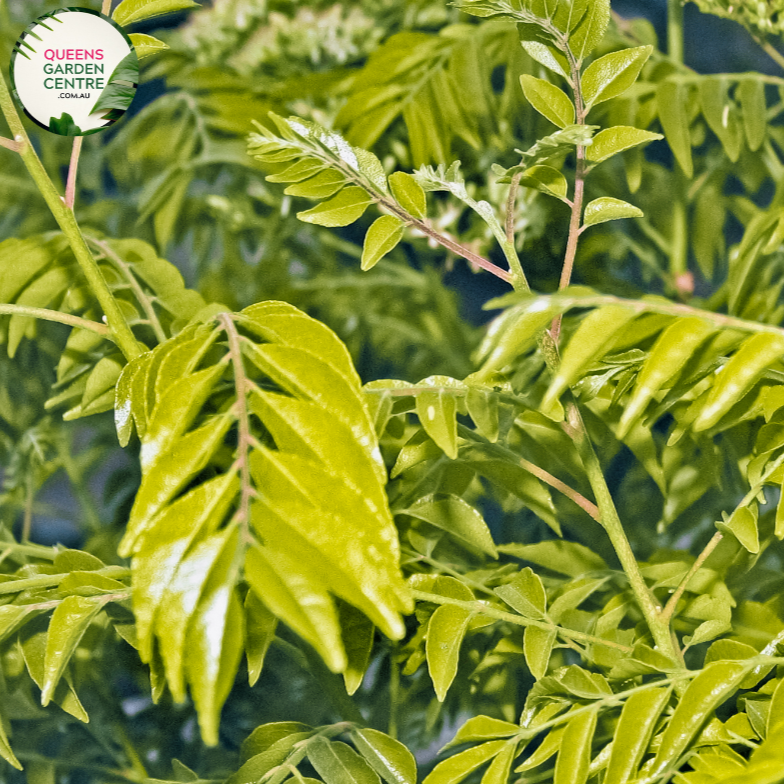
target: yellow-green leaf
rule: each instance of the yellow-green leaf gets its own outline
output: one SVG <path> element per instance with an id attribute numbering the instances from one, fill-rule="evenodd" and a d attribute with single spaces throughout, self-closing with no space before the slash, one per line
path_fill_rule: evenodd
<path id="1" fill-rule="evenodd" d="M 416 784 L 417 778 L 417 767 L 415 759 L 409 750 L 403 744 L 387 735 L 374 729 L 357 727 L 351 731 L 351 738 L 357 749 L 380 777 L 389 784 Z"/>
<path id="2" fill-rule="evenodd" d="M 586 227 L 596 225 L 604 222 L 621 219 L 635 217 L 643 217 L 643 212 L 638 208 L 624 201 L 610 197 L 600 197 L 590 202 L 585 208 L 583 219 L 583 226 Z"/>
<path id="3" fill-rule="evenodd" d="M 405 224 L 403 220 L 396 216 L 386 215 L 380 217 L 370 226 L 365 237 L 361 261 L 361 268 L 364 272 L 370 269 L 397 246 L 403 236 Z"/>
<path id="4" fill-rule="evenodd" d="M 297 217 L 302 221 L 326 227 L 340 227 L 349 225 L 359 219 L 373 200 L 367 192 L 358 186 L 348 186 L 342 190 L 334 197 L 308 210 L 297 213 Z"/>
<path id="5" fill-rule="evenodd" d="M 426 218 L 426 193 L 412 175 L 404 172 L 393 172 L 388 179 L 390 189 L 393 196 L 400 206 L 412 216 L 421 220 Z"/>
<path id="6" fill-rule="evenodd" d="M 525 74 L 520 77 L 521 86 L 526 97 L 530 104 L 542 115 L 560 128 L 574 124 L 575 112 L 572 102 L 564 92 L 550 82 Z"/>
<path id="7" fill-rule="evenodd" d="M 527 626 L 524 632 L 524 655 L 531 674 L 538 680 L 546 675 L 552 650 L 557 637 L 555 629 L 545 629 L 533 626 Z"/>
<path id="8" fill-rule="evenodd" d="M 586 150 L 586 159 L 594 163 L 599 163 L 625 150 L 663 138 L 661 134 L 654 133 L 628 126 L 614 126 L 600 132 L 593 137 L 593 143 Z"/>
<path id="9" fill-rule="evenodd" d="M 586 69 L 581 78 L 581 83 L 584 101 L 588 108 L 596 104 L 617 96 L 626 91 L 636 80 L 643 66 L 650 56 L 653 50 L 653 46 L 644 46 L 613 52 L 594 61 Z"/>
<path id="10" fill-rule="evenodd" d="M 426 652 L 428 667 L 438 700 L 442 703 L 457 672 L 460 650 L 471 616 L 469 611 L 454 605 L 440 605 L 430 618 L 427 631 Z"/>
<path id="11" fill-rule="evenodd" d="M 171 13 L 190 8 L 199 7 L 197 3 L 192 0 L 123 0 L 115 9 L 112 15 L 113 20 L 123 27 L 130 24 L 157 16 Z"/>
<path id="12" fill-rule="evenodd" d="M 150 35 L 138 33 L 134 33 L 129 36 L 140 61 L 146 58 L 160 53 L 170 48 L 166 43 Z"/>
<path id="13" fill-rule="evenodd" d="M 591 755 L 591 746 L 597 722 L 598 709 L 584 712 L 574 716 L 566 725 L 555 767 L 554 784 L 583 784 L 587 781 Z"/>
<path id="14" fill-rule="evenodd" d="M 274 638 L 278 623 L 277 618 L 257 596 L 253 590 L 247 592 L 244 604 L 245 620 L 245 651 L 248 664 L 248 677 L 250 686 L 254 686 L 260 676 L 268 649 Z"/>
<path id="15" fill-rule="evenodd" d="M 687 107 L 690 100 L 690 86 L 671 80 L 664 80 L 657 89 L 656 98 L 659 118 L 666 138 L 679 165 L 687 177 L 691 178 L 693 171 L 691 148 L 690 121 Z"/>
<path id="16" fill-rule="evenodd" d="M 425 779 L 423 784 L 457 784 L 465 779 L 468 775 L 501 752 L 508 741 L 498 740 L 485 743 L 462 752 L 439 763 L 435 768 Z"/>
<path id="17" fill-rule="evenodd" d="M 420 392 L 416 398 L 416 410 L 422 426 L 435 443 L 452 459 L 456 459 L 458 453 L 457 436 L 456 407 L 455 396 L 448 391 L 440 390 Z"/>

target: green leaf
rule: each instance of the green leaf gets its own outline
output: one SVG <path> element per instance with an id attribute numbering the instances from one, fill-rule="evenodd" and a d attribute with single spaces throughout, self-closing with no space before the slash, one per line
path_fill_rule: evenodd
<path id="1" fill-rule="evenodd" d="M 557 637 L 555 629 L 544 629 L 533 626 L 527 626 L 524 632 L 524 654 L 526 662 L 534 678 L 538 680 L 546 675 L 553 647 Z"/>
<path id="2" fill-rule="evenodd" d="M 533 563 L 558 573 L 574 577 L 581 576 L 587 572 L 598 571 L 606 571 L 608 567 L 601 557 L 588 548 L 578 543 L 559 540 L 551 540 L 531 545 L 511 544 L 499 545 L 499 551 Z"/>
<path id="3" fill-rule="evenodd" d="M 480 715 L 471 718 L 459 729 L 454 738 L 445 748 L 449 748 L 468 742 L 510 737 L 520 732 L 520 726 L 516 724 L 487 716 Z"/>
<path id="4" fill-rule="evenodd" d="M 380 217 L 370 226 L 365 237 L 361 261 L 361 270 L 366 271 L 373 267 L 386 255 L 394 249 L 403 237 L 405 222 L 397 216 L 385 215 Z"/>
<path id="5" fill-rule="evenodd" d="M 417 778 L 417 767 L 415 759 L 409 750 L 403 744 L 387 735 L 374 729 L 357 727 L 351 730 L 351 739 L 357 749 L 381 778 L 388 784 L 416 784 Z"/>
<path id="6" fill-rule="evenodd" d="M 588 203 L 585 208 L 583 219 L 583 227 L 587 227 L 614 220 L 635 217 L 643 217 L 643 212 L 638 208 L 624 201 L 610 197 L 600 197 Z"/>
<path id="7" fill-rule="evenodd" d="M 704 404 L 692 426 L 696 432 L 704 431 L 716 424 L 726 412 L 746 394 L 757 381 L 766 368 L 784 356 L 784 336 L 768 333 L 758 333 L 744 340 L 736 352 L 722 369 L 712 387 Z"/>
<path id="8" fill-rule="evenodd" d="M 752 507 L 744 506 L 735 509 L 727 523 L 717 523 L 717 528 L 723 532 L 730 531 L 746 550 L 754 554 L 759 553 L 760 548 L 757 505 L 753 503 Z"/>
<path id="9" fill-rule="evenodd" d="M 347 666 L 343 673 L 346 690 L 349 695 L 353 695 L 361 684 L 367 668 L 373 644 L 375 628 L 372 622 L 361 612 L 346 602 L 341 602 L 338 607 L 343 644 L 347 657 Z"/>
<path id="10" fill-rule="evenodd" d="M 302 722 L 274 722 L 258 726 L 253 731 L 242 743 L 240 755 L 240 759 L 243 764 L 251 758 L 263 753 L 276 745 L 279 741 L 294 735 L 311 732 L 313 728 L 303 723 Z"/>
<path id="11" fill-rule="evenodd" d="M 591 746 L 597 722 L 598 710 L 591 710 L 574 716 L 566 725 L 555 767 L 554 784 L 585 784 L 588 778 L 588 771 L 591 759 Z"/>
<path id="12" fill-rule="evenodd" d="M 460 649 L 472 614 L 463 608 L 452 605 L 441 605 L 435 611 L 428 622 L 426 645 L 426 654 L 429 672 L 439 701 L 443 702 L 457 672 Z"/>
<path id="13" fill-rule="evenodd" d="M 547 735 L 535 751 L 529 756 L 514 771 L 521 772 L 534 769 L 549 759 L 558 752 L 561 746 L 565 729 L 565 725 L 561 725 L 553 728 Z"/>
<path id="14" fill-rule="evenodd" d="M 134 33 L 129 36 L 137 54 L 139 61 L 167 50 L 170 48 L 166 43 L 150 35 L 138 33 Z"/>
<path id="15" fill-rule="evenodd" d="M 416 411 L 422 426 L 427 433 L 444 452 L 452 459 L 456 459 L 458 452 L 457 437 L 456 406 L 455 396 L 448 391 L 439 389 L 437 390 L 420 392 L 416 397 Z"/>
<path id="16" fill-rule="evenodd" d="M 340 742 L 331 742 L 322 736 L 316 736 L 308 745 L 308 757 L 315 770 L 322 778 L 326 784 L 380 784 L 379 777 L 363 758 L 347 745 Z"/>
<path id="17" fill-rule="evenodd" d="M 218 745 L 221 709 L 231 690 L 244 647 L 244 615 L 234 585 L 239 568 L 239 527 L 225 529 L 225 543 L 211 568 L 208 579 L 201 591 L 197 605 L 190 617 L 185 638 L 185 668 L 197 714 L 202 738 L 206 746 Z"/>
<path id="18" fill-rule="evenodd" d="M 508 741 L 498 740 L 479 745 L 462 752 L 439 763 L 435 768 L 425 779 L 423 784 L 457 784 L 465 779 L 468 775 L 501 752 Z"/>
<path id="19" fill-rule="evenodd" d="M 481 780 L 481 784 L 507 784 L 511 771 L 512 764 L 517 754 L 518 740 L 513 740 L 508 742 L 501 752 L 494 758 Z"/>
<path id="20" fill-rule="evenodd" d="M 492 443 L 496 443 L 499 435 L 499 414 L 497 397 L 492 391 L 470 386 L 466 395 L 466 406 L 469 414 L 473 421 L 477 431 L 485 438 Z"/>
<path id="21" fill-rule="evenodd" d="M 490 532 L 481 514 L 463 499 L 454 495 L 443 497 L 431 495 L 421 498 L 410 507 L 396 512 L 398 514 L 406 514 L 429 523 L 445 531 L 469 545 L 493 557 L 497 557 L 497 551 Z"/>
<path id="22" fill-rule="evenodd" d="M 108 80 L 106 86 L 100 94 L 90 113 L 94 114 L 114 109 L 124 111 L 128 109 L 136 94 L 136 86 L 139 80 L 138 54 L 133 50 L 117 65 Z"/>
<path id="23" fill-rule="evenodd" d="M 340 227 L 349 225 L 359 219 L 374 199 L 362 188 L 355 186 L 350 186 L 345 188 L 336 196 L 306 211 L 297 213 L 297 217 L 302 221 L 326 227 Z"/>
<path id="24" fill-rule="evenodd" d="M 50 622 L 47 637 L 41 700 L 42 705 L 46 706 L 52 699 L 56 688 L 70 660 L 89 625 L 104 605 L 100 600 L 78 596 L 70 596 L 62 600 L 55 609 Z"/>
<path id="25" fill-rule="evenodd" d="M 751 77 L 741 80 L 738 87 L 743 115 L 744 126 L 749 149 L 754 152 L 761 147 L 765 139 L 767 128 L 767 112 L 764 83 L 758 78 Z"/>
<path id="26" fill-rule="evenodd" d="M 321 171 L 311 178 L 291 184 L 283 191 L 287 195 L 306 197 L 312 199 L 322 199 L 330 197 L 339 191 L 347 182 L 346 177 L 339 171 L 331 169 Z"/>
<path id="27" fill-rule="evenodd" d="M 709 126 L 722 143 L 725 151 L 732 162 L 737 161 L 741 147 L 741 134 L 739 122 L 735 108 L 728 96 L 728 82 L 725 78 L 704 76 L 699 80 L 699 90 L 702 112 Z"/>
<path id="28" fill-rule="evenodd" d="M 663 138 L 661 134 L 654 133 L 628 126 L 614 126 L 600 132 L 593 137 L 593 142 L 586 150 L 586 160 L 596 163 L 606 160 L 622 151 Z"/>
<path id="29" fill-rule="evenodd" d="M 521 85 L 525 96 L 534 109 L 560 128 L 564 128 L 573 124 L 575 119 L 575 111 L 572 102 L 564 92 L 550 82 L 525 74 L 520 77 Z"/>
<path id="30" fill-rule="evenodd" d="M 667 704 L 671 693 L 670 688 L 651 688 L 631 695 L 625 703 L 615 731 L 614 741 L 605 777 L 605 784 L 622 784 L 635 778 L 640 764 L 647 749 L 657 723 Z"/>
<path id="31" fill-rule="evenodd" d="M 425 192 L 412 175 L 404 172 L 393 172 L 388 179 L 390 189 L 393 196 L 400 206 L 415 218 L 422 220 L 426 218 L 427 205 Z"/>
<path id="32" fill-rule="evenodd" d="M 643 66 L 650 56 L 653 50 L 652 46 L 643 46 L 610 53 L 592 62 L 586 69 L 581 78 L 581 84 L 584 102 L 588 109 L 594 105 L 618 96 L 627 90 L 636 81 Z"/>
<path id="33" fill-rule="evenodd" d="M 244 611 L 246 620 L 245 629 L 245 651 L 248 664 L 248 677 L 250 687 L 254 686 L 260 676 L 268 649 L 274 638 L 278 623 L 277 618 L 257 596 L 253 591 L 248 591 L 244 604 Z"/>
<path id="34" fill-rule="evenodd" d="M 284 763 L 291 753 L 295 745 L 312 737 L 313 731 L 305 725 L 299 725 L 307 729 L 297 732 L 286 732 L 278 738 L 262 751 L 251 756 L 244 762 L 240 769 L 226 780 L 225 784 L 257 784 L 268 772 Z M 267 726 L 277 727 L 281 725 L 297 725 L 295 722 L 282 722 L 272 725 L 266 725 L 256 730 L 264 730 Z"/>
<path id="35" fill-rule="evenodd" d="M 190 8 L 199 7 L 197 3 L 192 0 L 123 0 L 115 9 L 112 15 L 114 21 L 123 26 L 156 16 L 162 15 Z"/>
<path id="36" fill-rule="evenodd" d="M 556 48 L 537 41 L 530 40 L 524 40 L 520 43 L 529 56 L 555 73 L 567 79 L 570 71 L 568 61 L 564 55 Z"/>
<path id="37" fill-rule="evenodd" d="M 18 770 L 23 770 L 23 767 L 13 752 L 10 745 L 9 740 L 2 719 L 0 719 L 0 756 L 4 759 L 12 766 Z"/>
<path id="38" fill-rule="evenodd" d="M 650 771 L 646 771 L 648 775 L 658 776 L 679 759 L 702 727 L 708 720 L 713 710 L 736 691 L 747 670 L 746 665 L 736 662 L 717 662 L 707 666 L 690 683 L 680 700 L 664 732 Z"/>
<path id="39" fill-rule="evenodd" d="M 667 141 L 679 165 L 687 177 L 691 178 L 693 174 L 693 167 L 691 149 L 692 144 L 689 126 L 688 104 L 690 99 L 690 91 L 689 86 L 669 79 L 660 83 L 656 95 L 658 115 Z"/>
<path id="40" fill-rule="evenodd" d="M 541 579 L 530 567 L 526 567 L 515 575 L 512 581 L 495 589 L 495 593 L 509 605 L 523 616 L 539 620 L 545 618 L 547 609 L 547 598 Z"/>
<path id="41" fill-rule="evenodd" d="M 566 178 L 555 168 L 545 165 L 537 165 L 524 171 L 523 175 L 520 179 L 520 184 L 526 187 L 533 188 L 547 194 L 555 197 L 564 202 L 568 202 L 567 198 L 568 184 Z"/>
<path id="42" fill-rule="evenodd" d="M 660 334 L 638 376 L 634 391 L 625 409 L 619 424 L 618 438 L 624 438 L 650 401 L 661 389 L 673 381 L 682 370 L 694 353 L 716 329 L 708 322 L 698 317 L 689 317 L 676 320 Z"/>
<path id="43" fill-rule="evenodd" d="M 546 413 L 551 409 L 565 390 L 577 381 L 583 371 L 597 359 L 601 357 L 617 336 L 636 316 L 635 310 L 619 305 L 609 305 L 593 311 L 582 321 L 563 352 L 561 364 L 542 402 L 542 410 Z"/>

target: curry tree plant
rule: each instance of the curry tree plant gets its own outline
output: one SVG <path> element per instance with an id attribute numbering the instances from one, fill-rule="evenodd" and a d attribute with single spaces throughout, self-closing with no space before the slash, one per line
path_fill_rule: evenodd
<path id="1" fill-rule="evenodd" d="M 417 784 L 540 782 L 563 784 L 647 782 L 776 784 L 784 779 L 784 623 L 781 619 L 784 455 L 784 334 L 778 300 L 782 240 L 780 103 L 767 106 L 780 79 L 749 74 L 700 77 L 682 66 L 674 32 L 668 58 L 611 19 L 609 0 L 458 0 L 465 19 L 487 20 L 445 29 L 457 41 L 510 30 L 534 73 L 505 73 L 524 102 L 551 126 L 491 166 L 493 198 L 485 198 L 445 153 L 443 118 L 462 123 L 455 73 L 441 72 L 443 90 L 400 110 L 398 87 L 379 76 L 379 61 L 395 73 L 395 57 L 369 60 L 341 110 L 347 136 L 305 117 L 258 116 L 247 153 L 288 196 L 317 202 L 296 212 L 300 221 L 330 230 L 357 224 L 365 231 L 359 264 L 371 282 L 401 242 L 439 246 L 510 289 L 486 305 L 496 312 L 464 375 L 361 381 L 346 346 L 331 329 L 285 301 L 265 300 L 238 310 L 204 299 L 149 243 L 79 226 L 74 211 L 80 140 L 75 142 L 63 198 L 37 154 L 2 79 L 0 107 L 12 134 L 1 145 L 20 158 L 60 229 L 0 243 L 0 306 L 8 355 L 23 361 L 28 344 L 59 354 L 47 407 L 71 421 L 112 411 L 117 437 L 139 466 L 140 478 L 116 541 L 95 534 L 81 551 L 30 541 L 33 492 L 28 493 L 20 539 L 2 528 L 0 746 L 8 781 L 165 781 L 224 781 L 228 784 Z M 636 298 L 572 284 L 593 238 L 617 220 L 632 235 L 629 218 L 668 261 L 658 293 Z M 540 198 L 548 199 L 565 227 L 557 292 L 534 292 L 518 218 Z M 192 704 L 206 753 L 182 763 L 173 740 L 151 742 L 107 684 L 129 659 L 125 677 L 148 676 L 149 713 L 177 726 L 184 742 L 195 730 L 176 718 Z M 254 722 L 280 689 L 296 690 L 280 657 L 309 674 L 331 707 L 321 723 L 304 721 L 305 711 Z M 415 171 L 397 170 L 368 149 L 392 121 L 376 116 L 377 134 L 361 123 L 391 101 L 384 116 L 403 113 Z M 641 149 L 664 138 L 673 156 L 665 218 L 643 212 L 656 202 L 642 174 L 657 171 Z M 756 182 L 775 182 L 769 205 L 724 194 L 733 163 L 755 159 Z M 458 237 L 433 219 L 454 203 L 481 222 L 497 248 Z M 123 0 L 113 12 L 120 25 L 191 6 L 191 0 Z M 729 208 L 738 212 L 744 236 L 724 259 L 722 233 Z M 718 258 L 727 275 L 708 300 L 693 298 L 696 270 L 710 283 Z M 69 330 L 57 350 L 45 344 L 41 321 Z M 421 738 L 441 734 L 447 742 L 434 765 Z M 164 44 L 147 35 L 134 41 L 143 55 L 161 51 Z M 167 240 L 175 223 L 159 220 L 155 232 Z M 693 150 L 705 142 L 715 151 L 696 163 Z"/>

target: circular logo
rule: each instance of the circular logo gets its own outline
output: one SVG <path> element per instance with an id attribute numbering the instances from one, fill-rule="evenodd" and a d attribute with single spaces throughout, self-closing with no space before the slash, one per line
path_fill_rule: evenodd
<path id="1" fill-rule="evenodd" d="M 88 135 L 108 128 L 124 114 L 134 98 L 139 78 L 138 57 L 130 40 L 119 25 L 97 11 L 81 8 L 61 8 L 41 16 L 22 33 L 13 50 L 10 72 L 14 94 L 29 118 L 48 131 L 65 136 Z"/>

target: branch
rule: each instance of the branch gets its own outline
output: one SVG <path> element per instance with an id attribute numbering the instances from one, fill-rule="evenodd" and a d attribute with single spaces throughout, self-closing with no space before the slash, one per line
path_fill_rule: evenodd
<path id="1" fill-rule="evenodd" d="M 15 141 L 11 139 L 4 137 L 0 137 L 0 146 L 4 147 L 12 151 L 16 152 L 20 152 L 21 148 L 20 142 Z"/>
<path id="2" fill-rule="evenodd" d="M 67 181 L 65 199 L 65 204 L 68 209 L 73 210 L 75 201 L 76 179 L 78 169 L 78 165 L 82 147 L 83 136 L 76 136 L 74 140 L 68 174 Z"/>
<path id="3" fill-rule="evenodd" d="M 16 315 L 32 317 L 68 325 L 77 328 L 88 330 L 112 340 L 113 338 L 108 327 L 103 324 L 72 315 L 53 310 L 41 308 L 11 304 L 0 304 L 0 315 Z"/>
<path id="4" fill-rule="evenodd" d="M 713 551 L 723 538 L 723 533 L 716 532 L 704 549 L 699 555 L 677 588 L 668 601 L 661 613 L 660 618 L 665 621 L 669 622 L 672 617 L 678 602 L 687 588 L 690 581 L 703 565 Z"/>

